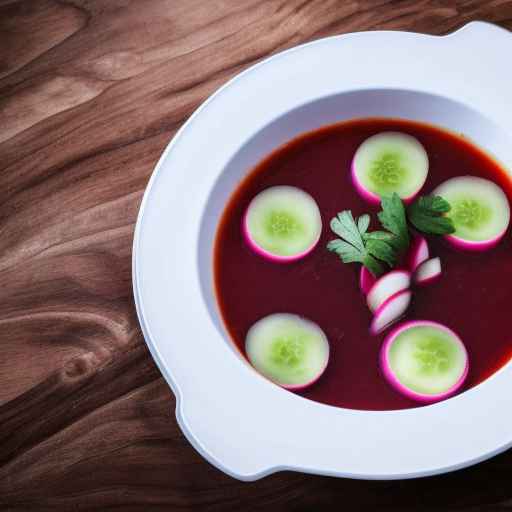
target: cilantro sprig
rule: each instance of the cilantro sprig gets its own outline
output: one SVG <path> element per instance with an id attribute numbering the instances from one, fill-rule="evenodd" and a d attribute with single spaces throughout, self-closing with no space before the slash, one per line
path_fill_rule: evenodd
<path id="1" fill-rule="evenodd" d="M 331 230 L 340 237 L 330 241 L 327 245 L 327 249 L 337 254 L 344 263 L 350 263 L 357 262 L 362 264 L 377 277 L 383 273 L 386 265 L 392 268 L 396 265 L 400 255 L 406 251 L 410 243 L 410 237 L 408 221 L 418 230 L 428 234 L 446 234 L 453 233 L 455 229 L 450 218 L 443 216 L 450 211 L 450 204 L 439 196 L 423 196 L 406 209 L 400 197 L 395 193 L 390 197 L 382 198 L 381 203 L 382 209 L 378 214 L 378 218 L 384 230 L 368 231 L 370 224 L 370 217 L 367 213 L 355 219 L 350 209 L 339 213 L 330 221 Z"/>

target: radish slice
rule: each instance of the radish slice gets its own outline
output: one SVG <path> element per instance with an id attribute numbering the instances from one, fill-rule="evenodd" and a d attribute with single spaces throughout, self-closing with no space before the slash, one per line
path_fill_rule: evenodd
<path id="1" fill-rule="evenodd" d="M 412 273 L 418 268 L 419 264 L 420 265 L 429 258 L 429 250 L 427 242 L 425 238 L 421 235 L 417 235 L 414 239 L 412 243 L 407 257 L 407 261 L 408 267 Z"/>
<path id="2" fill-rule="evenodd" d="M 361 266 L 359 284 L 360 282 L 360 288 L 363 294 L 367 295 L 370 290 L 375 283 L 376 282 L 376 278 L 365 266 Z"/>
<path id="3" fill-rule="evenodd" d="M 403 270 L 393 270 L 378 279 L 367 294 L 367 305 L 372 312 L 376 311 L 387 299 L 399 292 L 410 287 L 411 274 L 407 271 Z"/>
<path id="4" fill-rule="evenodd" d="M 399 132 L 383 132 L 369 138 L 360 145 L 354 156 L 351 169 L 353 182 L 359 194 L 370 203 L 379 204 L 382 196 L 391 196 L 395 191 L 405 202 L 411 201 L 424 185 L 427 176 L 429 165 L 428 156 L 423 146 L 415 137 Z"/>
<path id="5" fill-rule="evenodd" d="M 421 285 L 425 285 L 430 284 L 438 279 L 441 275 L 441 262 L 439 256 L 428 260 L 421 264 L 417 269 L 414 278 L 416 284 Z"/>
<path id="6" fill-rule="evenodd" d="M 310 195 L 298 188 L 289 186 L 275 186 L 267 189 L 258 194 L 251 202 L 248 207 L 243 222 L 243 231 L 248 245 L 259 255 L 276 262 L 287 262 L 294 261 L 307 255 L 317 244 L 321 235 L 322 223 L 319 209 L 316 202 Z"/>
<path id="7" fill-rule="evenodd" d="M 296 315 L 284 313 L 277 313 L 265 317 L 256 322 L 248 331 L 245 343 L 246 353 L 253 367 L 260 373 L 275 383 L 287 389 L 297 390 L 302 389 L 314 383 L 323 373 L 327 365 L 329 357 L 329 344 L 327 338 L 322 330 L 317 324 Z"/>
<path id="8" fill-rule="evenodd" d="M 464 345 L 460 339 L 452 330 L 441 324 L 429 321 L 411 321 L 396 327 L 387 337 L 382 346 L 380 356 L 381 367 L 387 381 L 400 393 L 418 402 L 430 403 L 447 398 L 457 392 L 463 384 L 468 373 L 468 355 Z"/>
<path id="9" fill-rule="evenodd" d="M 447 214 L 452 220 L 456 229 L 454 234 L 445 236 L 456 247 L 467 250 L 482 251 L 491 248 L 497 244 L 504 235 L 508 227 L 510 219 L 510 206 L 506 195 L 498 185 L 486 179 L 470 176 L 462 176 L 448 180 L 435 189 L 434 194 L 441 196 L 451 204 L 451 211 Z"/>
<path id="10" fill-rule="evenodd" d="M 411 300 L 412 294 L 410 290 L 404 290 L 395 294 L 386 300 L 375 312 L 370 328 L 371 334 L 378 335 L 394 322 L 401 318 L 409 306 Z"/>

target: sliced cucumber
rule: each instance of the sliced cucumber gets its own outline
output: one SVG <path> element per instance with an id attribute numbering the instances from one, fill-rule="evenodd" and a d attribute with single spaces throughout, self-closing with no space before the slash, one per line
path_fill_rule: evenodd
<path id="1" fill-rule="evenodd" d="M 372 203 L 378 204 L 382 196 L 389 196 L 396 192 L 404 201 L 411 201 L 424 185 L 427 176 L 429 165 L 428 156 L 423 146 L 415 137 L 399 132 L 383 132 L 369 138 L 360 145 L 355 154 L 352 163 L 352 176 L 355 187 L 362 197 Z"/>
<path id="2" fill-rule="evenodd" d="M 316 245 L 321 235 L 322 223 L 319 209 L 314 199 L 308 194 L 299 188 L 288 186 L 275 186 L 267 189 L 258 194 L 251 202 L 247 209 L 243 224 L 244 232 L 247 243 L 256 253 L 269 259 L 280 262 L 284 262 L 296 260 L 308 254 Z"/>
<path id="3" fill-rule="evenodd" d="M 247 357 L 257 371 L 275 383 L 287 389 L 301 389 L 314 383 L 322 374 L 326 368 L 329 357 L 329 343 L 323 331 L 317 324 L 296 315 L 284 313 L 276 313 L 263 318 L 255 323 L 248 331 L 245 345 Z"/>
<path id="4" fill-rule="evenodd" d="M 471 176 L 462 176 L 448 180 L 435 189 L 434 194 L 441 196 L 451 204 L 451 210 L 447 215 L 452 219 L 456 230 L 454 234 L 447 235 L 447 239 L 455 245 L 463 249 L 474 250 L 485 250 L 497 244 L 506 232 L 510 221 L 510 207 L 507 197 L 501 188 L 491 181 L 482 178 Z"/>
<path id="5" fill-rule="evenodd" d="M 453 331 L 439 323 L 427 321 L 412 321 L 397 327 L 386 339 L 381 350 L 381 364 L 384 375 L 390 384 L 399 392 L 412 399 L 420 402 L 429 403 L 444 399 L 454 394 L 463 384 L 468 372 L 468 355 L 463 343 Z"/>

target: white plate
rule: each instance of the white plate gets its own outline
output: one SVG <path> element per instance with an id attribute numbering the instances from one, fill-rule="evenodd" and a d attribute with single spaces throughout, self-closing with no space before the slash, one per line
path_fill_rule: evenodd
<path id="1" fill-rule="evenodd" d="M 512 367 L 510 363 L 482 384 L 450 400 L 426 407 L 399 411 L 358 411 L 322 405 L 285 391 L 256 374 L 234 350 L 219 319 L 212 288 L 212 241 L 222 208 L 237 183 L 264 155 L 301 132 L 351 117 L 388 116 L 427 121 L 465 134 L 496 156 L 507 167 L 512 169 L 512 67 L 508 64 L 512 49 L 512 37 L 507 31 L 485 23 L 472 23 L 446 37 L 393 32 L 367 32 L 323 39 L 278 54 L 237 76 L 206 101 L 180 130 L 161 157 L 144 196 L 135 234 L 133 263 L 134 289 L 140 322 L 151 353 L 177 397 L 177 420 L 188 439 L 209 462 L 238 479 L 251 480 L 284 469 L 338 476 L 373 479 L 407 478 L 444 472 L 469 465 L 500 452 L 512 444 Z"/>

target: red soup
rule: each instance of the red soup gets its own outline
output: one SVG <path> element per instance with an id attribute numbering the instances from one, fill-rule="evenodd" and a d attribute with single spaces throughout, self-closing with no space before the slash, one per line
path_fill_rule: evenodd
<path id="1" fill-rule="evenodd" d="M 316 322 L 326 332 L 330 345 L 330 358 L 326 371 L 314 385 L 297 393 L 309 399 L 340 407 L 369 410 L 390 410 L 419 406 L 390 388 L 380 372 L 378 361 L 380 347 L 387 332 L 373 337 L 369 332 L 371 316 L 358 286 L 359 265 L 344 264 L 326 249 L 327 242 L 334 237 L 329 228 L 329 220 L 342 210 L 350 209 L 356 215 L 371 213 L 373 218 L 379 208 L 368 204 L 356 194 L 350 178 L 350 164 L 355 151 L 366 138 L 382 131 L 400 131 L 416 137 L 424 146 L 429 156 L 430 167 L 423 193 L 428 193 L 448 178 L 468 174 L 487 178 L 500 185 L 510 199 L 512 195 L 512 182 L 494 160 L 463 138 L 432 126 L 408 121 L 387 119 L 363 119 L 332 125 L 300 136 L 271 154 L 249 174 L 234 192 L 225 209 L 217 233 L 214 256 L 214 271 L 216 291 L 222 317 L 233 341 L 243 355 L 246 334 L 251 325 L 266 315 L 281 312 L 294 313 Z M 508 233 L 496 248 L 484 253 L 458 252 L 439 238 L 429 237 L 431 255 L 441 257 L 444 273 L 439 281 L 416 292 L 406 318 L 433 320 L 447 325 L 459 334 L 469 352 L 470 370 L 464 389 L 477 385 L 504 365 L 512 355 L 512 336 L 508 317 L 512 300 L 512 241 Z M 314 197 L 321 211 L 323 230 L 320 242 L 308 256 L 293 263 L 283 264 L 272 263 L 255 254 L 246 246 L 241 230 L 242 217 L 251 199 L 262 190 L 275 185 L 291 185 L 303 189 Z"/>

